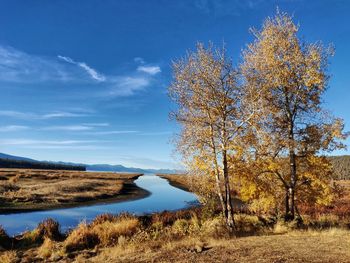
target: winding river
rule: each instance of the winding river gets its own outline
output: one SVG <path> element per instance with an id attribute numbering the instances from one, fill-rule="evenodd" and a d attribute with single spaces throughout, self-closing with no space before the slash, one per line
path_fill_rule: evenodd
<path id="1" fill-rule="evenodd" d="M 181 190 L 170 185 L 167 180 L 152 174 L 147 174 L 140 177 L 135 181 L 136 185 L 152 193 L 145 198 L 136 200 L 113 203 L 102 203 L 86 206 L 51 210 L 0 215 L 0 223 L 9 235 L 15 235 L 27 230 L 33 229 L 43 220 L 47 218 L 52 218 L 56 220 L 60 223 L 62 232 L 76 226 L 82 221 L 90 221 L 100 214 L 105 213 L 113 213 L 128 212 L 138 214 L 157 212 L 165 210 L 176 210 L 181 209 L 198 202 L 197 197 L 192 193 Z"/>

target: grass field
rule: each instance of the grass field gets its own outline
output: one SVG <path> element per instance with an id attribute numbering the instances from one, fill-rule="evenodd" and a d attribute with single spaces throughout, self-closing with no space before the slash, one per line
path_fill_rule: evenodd
<path id="1" fill-rule="evenodd" d="M 127 249 L 117 248 L 110 248 L 103 251 L 98 256 L 88 259 L 81 255 L 80 262 L 177 262 L 250 262 L 273 263 L 318 262 L 335 262 L 340 263 L 350 262 L 350 231 L 331 230 L 331 231 L 318 232 L 308 231 L 304 232 L 296 231 L 286 234 L 281 235 L 259 236 L 251 236 L 242 238 L 226 239 L 203 239 L 187 238 L 180 241 L 170 242 L 158 247 L 154 243 L 154 248 L 134 246 Z"/>
<path id="2" fill-rule="evenodd" d="M 168 180 L 169 184 L 173 186 L 181 189 L 186 191 L 190 191 L 190 184 L 188 179 L 186 175 L 184 174 L 156 174 L 160 177 L 164 179 Z"/>
<path id="3" fill-rule="evenodd" d="M 107 215 L 98 216 L 94 221 L 88 224 L 83 223 L 68 233 L 60 233 L 58 224 L 51 220 L 44 221 L 35 229 L 13 238 L 8 237 L 4 231 L 0 229 L 0 249 L 0 263 L 21 262 L 103 262 L 107 263 L 118 262 L 262 262 L 289 263 L 296 262 L 332 262 L 343 263 L 350 262 L 350 230 L 347 226 L 314 228 L 314 224 L 309 224 L 301 229 L 292 224 L 288 225 L 282 221 L 270 223 L 260 220 L 257 216 L 242 214 L 235 214 L 236 228 L 234 234 L 229 234 L 221 217 L 217 214 L 208 217 L 202 208 L 192 208 L 187 210 L 158 213 L 140 217 L 124 214 L 119 216 Z"/>
<path id="4" fill-rule="evenodd" d="M 12 212 L 26 210 L 35 210 L 48 209 L 78 205 L 87 202 L 95 202 L 99 200 L 118 200 L 131 199 L 145 194 L 144 190 L 138 188 L 133 182 L 140 174 L 113 173 L 101 172 L 86 172 L 76 171 L 13 169 L 0 169 L 0 213 Z"/>

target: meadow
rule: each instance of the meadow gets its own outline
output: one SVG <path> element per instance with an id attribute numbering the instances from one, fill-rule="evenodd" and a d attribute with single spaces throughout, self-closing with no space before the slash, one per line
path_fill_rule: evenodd
<path id="1" fill-rule="evenodd" d="M 107 201 L 114 201 L 130 199 L 144 196 L 146 194 L 143 190 L 138 188 L 133 182 L 141 175 L 139 174 L 96 172 L 69 171 L 65 170 L 41 170 L 19 169 L 0 169 L 0 213 L 5 213 L 25 211 L 54 209 L 55 208 L 78 206 L 84 203 L 94 203 L 102 200 Z"/>

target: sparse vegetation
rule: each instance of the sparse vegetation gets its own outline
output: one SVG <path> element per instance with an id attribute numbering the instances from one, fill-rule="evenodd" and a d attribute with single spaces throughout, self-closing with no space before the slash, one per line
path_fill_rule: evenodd
<path id="1" fill-rule="evenodd" d="M 135 216 L 128 214 L 115 215 L 104 214 L 97 217 L 90 223 L 83 222 L 73 230 L 67 233 L 52 234 L 59 228 L 57 223 L 49 219 L 39 224 L 37 228 L 20 236 L 11 238 L 6 236 L 9 247 L 1 253 L 1 262 L 15 262 L 20 257 L 28 261 L 43 262 L 60 260 L 70 262 L 146 262 L 150 261 L 159 262 L 177 261 L 182 262 L 196 262 L 217 260 L 221 262 L 235 258 L 239 261 L 249 262 L 258 258 L 268 262 L 272 260 L 283 259 L 287 262 L 303 261 L 312 262 L 329 262 L 337 258 L 337 262 L 349 262 L 350 252 L 347 248 L 350 244 L 350 217 L 341 220 L 337 217 L 321 216 L 317 218 L 308 217 L 301 226 L 297 221 L 287 222 L 283 220 L 249 214 L 235 213 L 236 229 L 235 233 L 229 232 L 224 219 L 218 209 L 209 217 L 204 213 L 205 207 L 198 207 L 180 211 L 156 213 L 151 215 Z M 317 246 L 330 252 L 323 258 L 317 258 Z M 287 255 L 284 249 L 288 250 Z M 219 258 L 220 253 L 223 257 Z"/>
<path id="2" fill-rule="evenodd" d="M 0 169 L 0 212 L 11 212 L 27 210 L 32 210 L 49 209 L 61 207 L 74 206 L 88 202 L 95 202 L 99 200 L 111 200 L 115 201 L 146 196 L 147 192 L 137 187 L 133 182 L 140 174 L 93 172 L 70 171 L 58 170 L 39 170 L 17 169 Z"/>

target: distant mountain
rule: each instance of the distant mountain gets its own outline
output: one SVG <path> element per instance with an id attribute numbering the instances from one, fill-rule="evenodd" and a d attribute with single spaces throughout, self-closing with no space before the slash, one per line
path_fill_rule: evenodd
<path id="1" fill-rule="evenodd" d="M 86 167 L 83 165 L 71 165 L 60 163 L 54 162 L 38 161 L 33 159 L 16 156 L 0 153 L 0 168 L 7 168 L 28 169 L 36 169 L 57 170 L 74 170 L 85 171 Z"/>
<path id="2" fill-rule="evenodd" d="M 92 165 L 80 163 L 66 162 L 60 162 L 42 161 L 38 161 L 33 159 L 0 153 L 0 159 L 6 159 L 19 161 L 23 161 L 36 162 L 48 164 L 48 163 L 61 165 L 78 166 L 82 166 L 86 167 L 86 170 L 91 171 L 101 171 L 120 172 L 143 173 L 157 173 L 172 174 L 180 172 L 182 171 L 180 171 L 172 169 L 146 169 L 130 167 L 126 167 L 122 165 L 97 164 L 92 164 Z"/>
<path id="3" fill-rule="evenodd" d="M 180 172 L 179 170 L 171 169 L 146 169 L 130 167 L 126 167 L 122 165 L 117 165 L 99 164 L 95 164 L 93 165 L 86 165 L 86 169 L 90 171 L 102 171 L 121 172 L 126 172 L 145 173 L 159 173 L 172 174 Z"/>
<path id="4" fill-rule="evenodd" d="M 3 159 L 15 160 L 22 161 L 32 161 L 30 162 L 36 161 L 36 160 L 24 157 L 15 156 L 2 153 L 0 153 L 0 158 Z"/>

